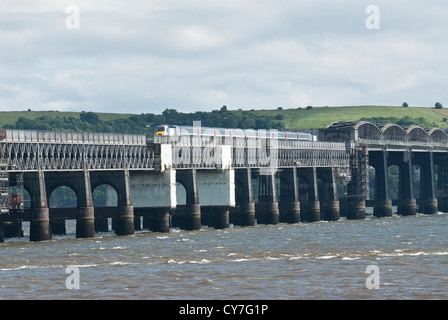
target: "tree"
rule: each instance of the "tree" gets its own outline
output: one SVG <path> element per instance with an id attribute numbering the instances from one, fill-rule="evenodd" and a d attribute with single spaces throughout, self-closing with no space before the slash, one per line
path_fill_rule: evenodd
<path id="1" fill-rule="evenodd" d="M 435 108 L 438 109 L 442 109 L 443 107 L 443 106 L 440 102 L 436 102 L 435 104 Z"/>
<path id="2" fill-rule="evenodd" d="M 82 111 L 80 115 L 81 122 L 82 121 L 84 121 L 89 123 L 90 124 L 97 124 L 101 121 L 100 120 L 98 116 L 98 115 L 93 112 L 86 112 Z"/>
<path id="3" fill-rule="evenodd" d="M 408 107 L 408 103 L 407 102 L 403 102 L 402 105 L 402 107 Z"/>

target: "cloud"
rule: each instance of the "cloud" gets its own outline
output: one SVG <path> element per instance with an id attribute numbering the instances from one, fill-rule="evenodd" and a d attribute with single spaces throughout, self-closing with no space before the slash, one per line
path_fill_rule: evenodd
<path id="1" fill-rule="evenodd" d="M 107 112 L 160 112 L 168 107 L 183 111 L 207 110 L 216 109 L 225 104 L 230 108 L 253 108 L 296 107 L 310 105 L 400 104 L 405 101 L 412 105 L 432 106 L 434 102 L 447 100 L 446 91 L 447 76 L 446 55 L 448 51 L 446 18 L 448 9 L 443 1 L 376 1 L 381 19 L 381 30 L 367 30 L 365 26 L 367 1 L 329 0 L 302 1 L 242 0 L 207 1 L 203 0 L 95 1 L 18 0 L 10 4 L 0 3 L 0 110 L 50 109 Z M 67 30 L 65 24 L 68 14 L 64 11 L 69 4 L 80 7 L 80 30 Z"/>

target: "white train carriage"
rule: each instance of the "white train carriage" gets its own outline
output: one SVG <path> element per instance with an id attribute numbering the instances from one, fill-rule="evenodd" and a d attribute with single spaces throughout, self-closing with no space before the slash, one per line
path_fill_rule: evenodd
<path id="1" fill-rule="evenodd" d="M 225 128 L 196 127 L 190 126 L 165 125 L 158 125 L 155 130 L 155 135 L 169 136 L 173 137 L 178 136 L 187 136 L 210 137 L 244 138 L 247 139 L 261 139 L 272 138 L 280 140 L 314 141 L 316 141 L 317 137 L 309 133 L 299 132 L 288 132 L 273 130 L 236 129 L 238 128 L 227 129 Z"/>

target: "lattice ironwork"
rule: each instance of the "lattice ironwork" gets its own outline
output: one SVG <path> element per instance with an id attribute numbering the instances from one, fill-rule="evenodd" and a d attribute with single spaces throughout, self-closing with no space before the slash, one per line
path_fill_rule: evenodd
<path id="1" fill-rule="evenodd" d="M 136 169 L 140 170 L 153 169 L 154 157 L 154 149 L 146 144 L 145 135 L 133 135 L 78 133 L 37 132 L 33 131 L 28 132 L 23 130 L 6 130 L 8 135 L 0 143 L 0 152 L 1 160 L 5 162 L 9 171 L 49 170 L 75 170 L 88 169 L 93 170 Z M 64 136 L 67 140 L 63 141 Z"/>

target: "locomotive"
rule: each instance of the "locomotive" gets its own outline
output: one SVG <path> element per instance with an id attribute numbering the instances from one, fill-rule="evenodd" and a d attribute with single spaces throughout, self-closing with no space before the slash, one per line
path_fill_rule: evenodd
<path id="1" fill-rule="evenodd" d="M 290 132 L 271 130 L 237 129 L 214 128 L 198 126 L 199 127 L 189 126 L 167 125 L 158 125 L 155 130 L 155 136 L 166 136 L 175 137 L 186 136 L 209 137 L 213 137 L 217 138 L 221 137 L 228 138 L 262 139 L 271 138 L 269 139 L 285 140 L 308 141 L 317 141 L 317 136 L 308 133 L 300 132 Z"/>

